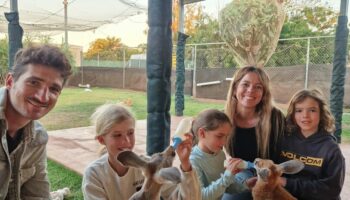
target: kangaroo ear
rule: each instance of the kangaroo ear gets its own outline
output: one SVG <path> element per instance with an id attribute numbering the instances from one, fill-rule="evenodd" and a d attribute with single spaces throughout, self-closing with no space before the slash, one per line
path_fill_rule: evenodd
<path id="1" fill-rule="evenodd" d="M 173 182 L 171 183 L 177 184 L 181 182 L 181 174 L 179 170 L 175 167 L 170 167 L 168 168 L 163 168 L 158 171 L 155 175 L 154 178 L 158 183 L 164 183 L 168 181 Z"/>
<path id="2" fill-rule="evenodd" d="M 304 167 L 304 163 L 298 160 L 291 160 L 284 162 L 278 165 L 280 169 L 281 169 L 283 173 L 288 174 L 294 174 L 300 172 Z"/>
<path id="3" fill-rule="evenodd" d="M 123 164 L 125 166 L 139 168 L 144 168 L 147 164 L 148 163 L 133 152 L 131 151 L 124 151 L 120 153 L 119 153 L 117 157 L 117 160 Z"/>

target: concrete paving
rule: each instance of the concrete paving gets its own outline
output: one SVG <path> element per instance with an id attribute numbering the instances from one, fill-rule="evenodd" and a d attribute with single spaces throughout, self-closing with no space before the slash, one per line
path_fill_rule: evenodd
<path id="1" fill-rule="evenodd" d="M 49 140 L 47 148 L 48 158 L 57 162 L 82 175 L 86 166 L 94 160 L 98 158 L 98 151 L 100 146 L 94 138 L 94 127 L 90 126 L 88 127 L 84 127 L 61 130 L 51 131 L 49 133 Z M 146 120 L 138 120 L 136 124 L 136 142 L 134 150 L 137 154 L 146 154 Z M 344 156 L 346 159 L 346 172 L 345 183 L 341 194 L 342 200 L 350 199 L 350 190 L 346 189 L 350 187 L 350 160 L 349 162 L 350 154 L 350 143 L 345 143 L 340 145 Z M 171 121 L 171 134 L 173 134 L 179 122 L 182 118 L 180 117 L 172 116 Z M 174 165 L 179 166 L 179 161 L 176 158 Z"/>

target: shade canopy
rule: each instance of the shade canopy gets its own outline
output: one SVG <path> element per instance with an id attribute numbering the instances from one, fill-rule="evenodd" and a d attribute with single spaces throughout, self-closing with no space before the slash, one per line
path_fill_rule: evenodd
<path id="1" fill-rule="evenodd" d="M 184 4 L 189 4 L 198 2 L 203 1 L 205 0 L 184 0 Z"/>
<path id="2" fill-rule="evenodd" d="M 68 23 L 67 30 L 72 31 L 82 31 L 93 30 L 105 24 L 118 23 L 129 17 L 147 12 L 147 0 L 105 0 L 101 1 L 89 0 L 68 0 Z M 20 23 L 25 32 L 65 31 L 64 20 L 64 9 L 63 0 L 47 1 L 49 0 L 32 0 L 28 1 L 18 1 L 18 10 Z M 0 13 L 10 12 L 10 1 L 6 0 L 0 0 Z M 0 15 L 0 32 L 4 33 L 8 33 L 7 21 L 4 15 Z"/>

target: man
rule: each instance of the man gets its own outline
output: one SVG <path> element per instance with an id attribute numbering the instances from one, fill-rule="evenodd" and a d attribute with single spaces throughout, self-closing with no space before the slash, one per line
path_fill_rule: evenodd
<path id="1" fill-rule="evenodd" d="M 1 138 L 0 149 L 0 200 L 5 200 L 33 199 L 37 200 L 50 198 L 50 187 L 47 175 L 47 169 L 46 144 L 48 139 L 48 135 L 41 125 L 36 121 L 47 114 L 54 107 L 66 81 L 71 73 L 71 67 L 69 61 L 61 51 L 55 47 L 45 45 L 20 50 L 15 57 L 13 70 L 6 76 L 5 83 L 5 87 L 0 89 L 0 134 Z"/>

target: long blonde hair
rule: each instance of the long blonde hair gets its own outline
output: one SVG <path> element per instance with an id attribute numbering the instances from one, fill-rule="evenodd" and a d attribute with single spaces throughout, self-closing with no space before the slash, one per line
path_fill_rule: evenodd
<path id="1" fill-rule="evenodd" d="M 271 114 L 273 107 L 272 99 L 270 89 L 269 81 L 269 77 L 263 69 L 252 66 L 247 66 L 237 70 L 234 74 L 231 83 L 227 96 L 225 108 L 225 112 L 230 119 L 232 123 L 232 134 L 229 135 L 225 148 L 229 154 L 233 154 L 233 144 L 232 140 L 235 140 L 236 128 L 237 126 L 235 121 L 235 117 L 237 113 L 237 106 L 238 102 L 235 94 L 238 85 L 245 75 L 249 73 L 253 73 L 257 74 L 261 83 L 263 87 L 263 94 L 261 100 L 256 107 L 255 111 L 259 118 L 259 122 L 255 128 L 256 132 L 258 155 L 263 158 L 268 158 L 269 154 L 269 147 L 271 127 Z"/>
<path id="2" fill-rule="evenodd" d="M 294 94 L 289 103 L 289 107 L 288 107 L 286 119 L 287 123 L 287 129 L 289 133 L 294 132 L 301 129 L 297 126 L 297 125 L 294 118 L 295 112 L 295 105 L 302 102 L 307 98 L 311 98 L 313 99 L 318 103 L 320 111 L 320 121 L 318 127 L 318 131 L 323 131 L 328 133 L 332 133 L 335 129 L 335 120 L 329 109 L 328 105 L 321 91 L 317 89 L 311 89 L 307 90 L 305 89 L 299 91 Z"/>

